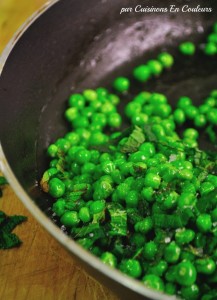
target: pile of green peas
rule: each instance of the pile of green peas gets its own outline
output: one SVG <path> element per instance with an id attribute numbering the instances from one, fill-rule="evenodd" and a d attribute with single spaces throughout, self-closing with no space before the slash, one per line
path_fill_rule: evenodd
<path id="1" fill-rule="evenodd" d="M 126 105 L 122 114 L 118 110 L 120 99 L 119 94 L 126 93 L 130 88 L 130 81 L 125 77 L 118 77 L 113 82 L 114 93 L 110 93 L 106 88 L 86 89 L 82 93 L 69 96 L 65 117 L 71 126 L 71 131 L 48 146 L 47 153 L 50 160 L 49 167 L 44 173 L 41 180 L 41 188 L 55 200 L 52 209 L 57 219 L 66 229 L 68 234 L 82 246 L 96 255 L 106 264 L 113 268 L 117 268 L 127 275 L 143 282 L 146 287 L 171 295 L 177 295 L 184 299 L 200 299 L 204 300 L 217 299 L 215 285 L 217 281 L 217 270 L 216 266 L 217 256 L 217 153 L 209 154 L 199 148 L 199 138 L 201 130 L 205 131 L 212 143 L 216 143 L 217 115 L 217 90 L 212 90 L 200 106 L 195 106 L 192 100 L 186 96 L 180 97 L 174 110 L 170 105 L 166 96 L 162 94 L 143 91 L 138 94 Z M 172 67 L 174 60 L 170 53 L 162 52 L 154 62 L 134 68 L 133 77 L 141 82 L 146 82 L 153 75 L 160 75 L 161 71 Z M 122 123 L 126 117 L 130 128 L 123 136 Z M 162 66 L 159 74 L 151 72 L 154 64 Z"/>

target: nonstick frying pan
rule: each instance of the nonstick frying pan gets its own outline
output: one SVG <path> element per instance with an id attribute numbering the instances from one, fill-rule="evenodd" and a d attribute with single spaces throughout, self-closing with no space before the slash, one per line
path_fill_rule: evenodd
<path id="1" fill-rule="evenodd" d="M 67 131 L 67 127 L 63 118 L 63 112 L 66 106 L 66 99 L 72 92 L 79 92 L 86 88 L 93 88 L 99 86 L 111 87 L 112 78 L 125 74 L 130 76 L 133 67 L 157 55 L 159 51 L 167 50 L 174 55 L 177 51 L 177 47 L 181 41 L 190 40 L 202 45 L 205 41 L 217 14 L 217 1 L 193 1 L 121 0 L 117 1 L 109 0 L 61 0 L 51 4 L 32 18 L 14 38 L 6 49 L 1 59 L 0 97 L 1 101 L 0 120 L 0 136 L 1 140 L 0 155 L 0 166 L 17 194 L 26 206 L 40 223 L 79 261 L 90 274 L 107 286 L 124 299 L 170 299 L 170 297 L 147 289 L 140 283 L 103 264 L 96 258 L 78 245 L 58 228 L 51 219 L 50 207 L 52 202 L 42 194 L 38 186 L 38 181 L 43 171 L 47 166 L 45 150 L 48 145 Z M 207 57 L 196 54 L 193 58 L 189 59 L 178 58 L 173 70 L 165 74 L 158 79 L 149 82 L 143 89 L 165 93 L 173 105 L 180 95 L 185 95 L 191 97 L 198 103 L 205 97 L 209 91 L 217 87 L 217 61 L 212 57 Z M 169 8 L 170 4 L 180 8 L 184 5 L 191 7 L 211 7 L 213 12 L 207 13 L 188 12 L 166 13 L 150 13 L 134 12 L 134 8 L 138 5 L 145 7 L 165 7 Z M 133 11 L 129 13 L 119 13 L 122 7 L 132 7 Z M 135 93 L 142 88 L 135 85 Z"/>

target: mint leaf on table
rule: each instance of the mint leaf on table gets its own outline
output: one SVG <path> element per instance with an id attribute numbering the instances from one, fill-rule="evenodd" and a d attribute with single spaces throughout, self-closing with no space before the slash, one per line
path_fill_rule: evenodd
<path id="1" fill-rule="evenodd" d="M 0 211 L 0 249 L 9 249 L 20 245 L 22 242 L 16 234 L 12 233 L 13 229 L 18 225 L 27 220 L 27 217 L 23 216 L 16 215 L 12 216 L 8 216 L 2 211 Z M 7 183 L 6 179 L 2 176 L 0 176 L 0 198 L 2 195 L 2 186 L 6 184 L 8 184 Z"/>
<path id="2" fill-rule="evenodd" d="M 12 233 L 13 229 L 18 225 L 27 220 L 27 217 L 23 216 L 13 215 L 15 216 L 7 216 L 4 212 L 0 211 L 0 249 L 9 249 L 18 246 L 22 243 L 18 236 Z"/>

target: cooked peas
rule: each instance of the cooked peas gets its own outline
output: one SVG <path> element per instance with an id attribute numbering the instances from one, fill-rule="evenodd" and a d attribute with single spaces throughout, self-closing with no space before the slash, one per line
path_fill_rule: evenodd
<path id="1" fill-rule="evenodd" d="M 70 95 L 67 108 L 64 115 L 71 128 L 69 132 L 48 147 L 47 154 L 50 159 L 49 167 L 42 177 L 41 186 L 44 191 L 49 193 L 54 200 L 52 207 L 55 219 L 66 227 L 67 233 L 83 247 L 99 257 L 103 263 L 120 270 L 126 274 L 143 282 L 146 287 L 171 295 L 176 294 L 184 299 L 211 299 L 215 296 L 212 283 L 216 281 L 217 209 L 217 193 L 216 154 L 202 151 L 199 146 L 201 132 L 205 133 L 214 144 L 216 140 L 217 110 L 217 90 L 212 90 L 199 106 L 195 106 L 194 100 L 185 95 L 176 99 L 169 99 L 163 94 L 159 92 L 142 91 L 132 97 L 131 90 L 132 84 L 127 77 L 117 77 L 113 83 L 113 89 L 120 94 L 120 97 L 104 88 L 86 89 L 83 93 Z M 135 67 L 132 73 L 132 82 L 139 81 L 136 88 L 165 72 L 169 72 L 175 61 L 175 56 L 163 51 L 158 56 Z M 216 25 L 208 37 L 203 51 L 212 59 L 216 51 Z M 195 46 L 190 42 L 180 44 L 180 51 L 185 55 L 192 56 L 195 52 Z M 128 102 L 121 112 L 119 107 L 120 102 L 126 103 L 125 96 Z M 130 128 L 122 134 L 126 121 Z M 176 101 L 173 107 L 169 104 Z"/>

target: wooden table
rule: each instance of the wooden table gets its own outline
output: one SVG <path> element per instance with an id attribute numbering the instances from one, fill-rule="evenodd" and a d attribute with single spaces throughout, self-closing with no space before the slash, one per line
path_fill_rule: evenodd
<path id="1" fill-rule="evenodd" d="M 3 300 L 65 300 L 69 299 L 84 300 L 117 300 L 118 298 L 109 291 L 87 275 L 76 263 L 68 253 L 47 233 L 29 213 L 9 186 L 4 189 L 4 196 L 0 200 L 0 209 L 9 215 L 20 214 L 28 217 L 28 221 L 17 227 L 15 231 L 24 243 L 20 247 L 9 250 L 0 250 L 0 299 Z M 0 53 L 14 32 L 27 17 L 45 2 L 45 0 L 0 0 Z"/>

